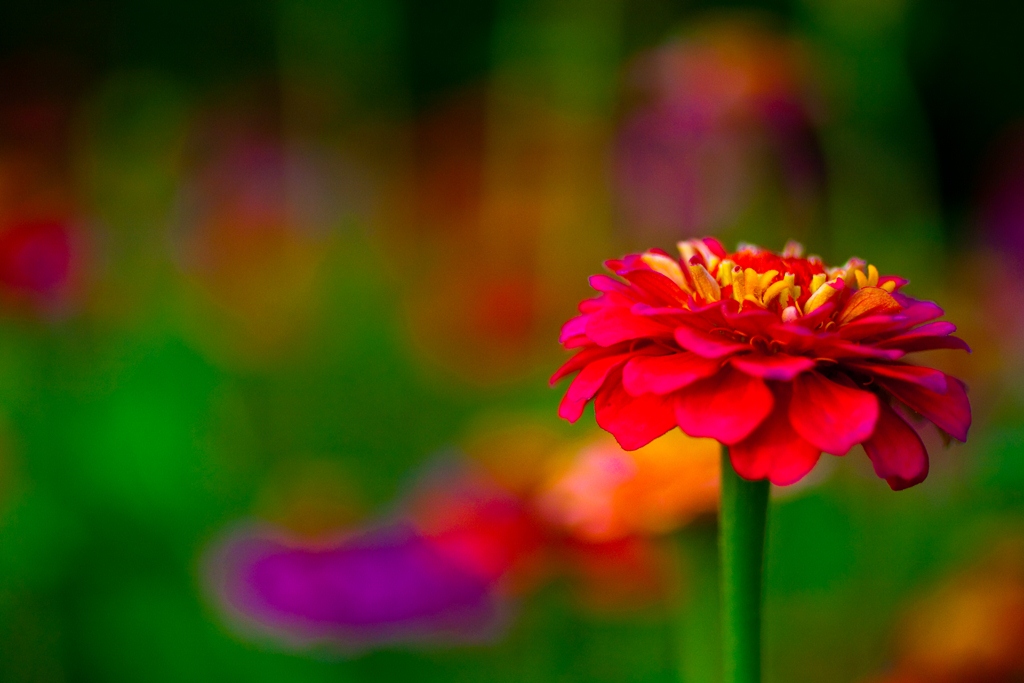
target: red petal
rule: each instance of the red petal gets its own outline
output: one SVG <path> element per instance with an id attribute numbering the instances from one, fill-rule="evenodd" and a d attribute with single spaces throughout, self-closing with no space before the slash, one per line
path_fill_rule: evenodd
<path id="1" fill-rule="evenodd" d="M 670 337 L 672 332 L 670 328 L 647 317 L 637 316 L 631 313 L 628 309 L 615 307 L 606 309 L 590 314 L 586 327 L 586 335 L 598 345 L 607 347 L 622 341 L 647 337 Z"/>
<path id="2" fill-rule="evenodd" d="M 959 380 L 946 375 L 946 392 L 935 392 L 916 384 L 891 380 L 884 378 L 876 378 L 877 383 L 892 395 L 912 409 L 961 442 L 965 442 L 972 418 L 970 405 L 966 395 L 965 385 Z"/>
<path id="3" fill-rule="evenodd" d="M 580 335 L 569 338 L 562 343 L 566 350 L 571 350 L 586 346 L 592 346 L 593 342 L 584 335 Z"/>
<path id="4" fill-rule="evenodd" d="M 626 393 L 621 383 L 621 376 L 613 375 L 598 393 L 595 402 L 595 414 L 598 425 L 613 435 L 621 447 L 626 450 L 636 450 L 669 431 L 675 426 L 675 420 L 670 399 L 652 394 L 639 397 L 633 397 Z"/>
<path id="5" fill-rule="evenodd" d="M 721 368 L 721 362 L 713 359 L 707 359 L 689 352 L 681 352 L 662 356 L 637 356 L 630 360 L 623 370 L 623 383 L 627 392 L 635 396 L 650 393 L 662 395 L 676 391 L 696 381 L 713 375 Z"/>
<path id="6" fill-rule="evenodd" d="M 616 350 L 602 347 L 592 347 L 578 352 L 564 363 L 552 376 L 548 382 L 553 385 L 563 378 L 581 369 L 590 363 L 607 356 L 616 355 Z M 629 348 L 625 344 L 618 348 L 619 353 Z"/>
<path id="7" fill-rule="evenodd" d="M 893 490 L 901 490 L 917 484 L 925 479 L 929 470 L 928 454 L 922 441 L 914 429 L 888 405 L 879 400 L 880 411 L 875 431 L 871 438 L 864 442 L 863 446 L 874 467 L 876 474 L 881 478 L 885 479 Z"/>
<path id="8" fill-rule="evenodd" d="M 855 368 L 876 378 L 881 377 L 890 378 L 917 385 L 928 390 L 941 394 L 945 392 L 947 385 L 946 375 L 936 369 L 904 363 L 894 364 L 872 363 L 863 363 L 861 364 L 851 364 L 850 367 Z"/>
<path id="9" fill-rule="evenodd" d="M 789 418 L 795 430 L 804 438 L 822 450 L 835 455 L 844 455 L 851 448 L 871 436 L 878 416 L 878 401 L 875 394 L 833 381 L 814 371 L 797 377 L 793 384 L 792 398 L 789 409 Z"/>
<path id="10" fill-rule="evenodd" d="M 668 277 L 652 270 L 635 270 L 624 273 L 621 275 L 632 283 L 641 291 L 653 300 L 660 303 L 679 304 L 687 302 L 687 295 L 677 284 Z"/>
<path id="11" fill-rule="evenodd" d="M 798 375 L 815 367 L 815 361 L 810 358 L 785 354 L 772 354 L 753 353 L 733 357 L 729 360 L 733 366 L 747 374 L 769 380 L 789 381 Z"/>
<path id="12" fill-rule="evenodd" d="M 563 404 L 567 402 L 572 408 L 567 408 L 567 414 L 561 414 L 560 408 L 560 416 L 572 422 L 578 419 L 583 409 L 583 405 L 593 397 L 601 387 L 611 371 L 615 369 L 628 360 L 630 354 L 622 354 L 605 357 L 592 362 L 585 366 L 568 387 Z"/>
<path id="13" fill-rule="evenodd" d="M 721 358 L 737 352 L 751 349 L 748 344 L 738 343 L 719 334 L 700 331 L 687 325 L 676 327 L 674 334 L 677 343 L 684 348 L 706 358 Z"/>
<path id="14" fill-rule="evenodd" d="M 744 440 L 729 448 L 731 462 L 737 473 L 749 480 L 768 478 L 774 484 L 783 486 L 795 483 L 808 474 L 817 462 L 821 453 L 820 449 L 800 436 L 790 424 L 788 402 L 783 395 L 776 397 L 775 408 L 759 428 Z"/>
<path id="15" fill-rule="evenodd" d="M 816 351 L 816 345 L 821 339 L 819 335 L 809 329 L 793 324 L 778 323 L 768 328 L 767 333 L 771 339 L 783 345 L 784 349 L 791 354 L 799 354 Z"/>
<path id="16" fill-rule="evenodd" d="M 748 305 L 744 310 L 735 312 L 727 309 L 722 309 L 722 315 L 730 328 L 748 336 L 764 336 L 766 328 L 780 323 L 778 315 L 762 309 Z"/>
<path id="17" fill-rule="evenodd" d="M 727 444 L 733 444 L 747 437 L 764 419 L 771 411 L 774 400 L 772 393 L 761 379 L 749 376 L 727 366 L 715 375 L 691 384 L 676 395 L 675 408 L 676 420 L 683 431 L 693 437 L 711 437 Z"/>
<path id="18" fill-rule="evenodd" d="M 727 258 L 728 254 L 722 244 L 716 239 L 712 237 L 706 237 L 701 240 L 709 249 L 714 254 L 720 258 L 723 259 Z"/>

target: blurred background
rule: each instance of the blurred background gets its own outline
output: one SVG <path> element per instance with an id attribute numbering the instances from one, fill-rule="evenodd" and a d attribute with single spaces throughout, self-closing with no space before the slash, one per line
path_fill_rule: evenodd
<path id="1" fill-rule="evenodd" d="M 605 258 L 704 235 L 780 248 L 792 237 L 836 265 L 854 254 L 911 279 L 909 294 L 939 301 L 975 353 L 936 352 L 930 361 L 968 381 L 976 418 L 968 445 L 947 447 L 928 434 L 933 472 L 924 484 L 896 495 L 876 479 L 862 453 L 824 458 L 812 478 L 776 493 L 770 521 L 766 619 L 767 681 L 896 683 L 1024 680 L 1024 311 L 1024 131 L 1022 7 L 994 2 L 887 0 L 215 0 L 175 2 L 12 0 L 0 9 L 0 679 L 7 681 L 718 681 L 714 538 L 715 445 L 671 435 L 635 454 L 624 454 L 585 418 L 571 427 L 555 417 L 560 394 L 546 379 L 567 357 L 556 338 Z"/>

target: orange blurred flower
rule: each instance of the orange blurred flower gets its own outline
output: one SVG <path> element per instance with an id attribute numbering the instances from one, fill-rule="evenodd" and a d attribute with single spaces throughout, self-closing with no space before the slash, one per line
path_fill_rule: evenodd
<path id="1" fill-rule="evenodd" d="M 720 472 L 718 443 L 711 439 L 696 439 L 674 431 L 633 452 L 624 451 L 611 436 L 603 434 L 563 450 L 562 459 L 543 484 L 538 499 L 538 506 L 545 519 L 590 542 L 607 541 L 633 535 L 661 534 L 682 526 L 700 514 L 717 510 Z"/>
<path id="2" fill-rule="evenodd" d="M 950 578 L 912 605 L 899 627 L 896 665 L 890 678 L 881 679 L 889 683 L 1011 683 L 1024 677 L 1024 548 L 1008 545 L 998 549 L 989 559 L 975 567 Z"/>

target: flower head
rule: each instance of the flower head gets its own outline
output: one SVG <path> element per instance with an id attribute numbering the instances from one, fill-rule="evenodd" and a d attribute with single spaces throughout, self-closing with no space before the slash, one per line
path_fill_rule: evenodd
<path id="1" fill-rule="evenodd" d="M 881 274 L 858 258 L 832 269 L 815 257 L 803 257 L 801 246 L 791 242 L 781 254 L 746 244 L 730 255 L 715 239 L 679 242 L 679 258 L 657 249 L 605 263 L 618 278 L 598 274 L 590 279 L 599 296 L 580 303 L 580 314 L 564 325 L 561 343 L 578 352 L 553 375 L 552 382 L 576 372 L 558 412 L 571 422 L 579 419 L 587 402 L 594 400 L 597 423 L 631 451 L 678 426 L 692 437 L 711 437 L 729 446 L 733 467 L 745 479 L 769 479 L 777 485 L 793 484 L 811 471 L 823 451 L 840 456 L 862 443 L 878 474 L 897 490 L 922 482 L 929 470 L 926 448 L 909 421 L 921 416 L 955 439 L 965 442 L 972 415 L 963 383 L 938 370 L 905 362 L 906 353 L 935 349 L 969 349 L 949 322 L 937 321 L 944 311 L 934 303 L 914 299 L 899 292 L 907 280 Z"/>

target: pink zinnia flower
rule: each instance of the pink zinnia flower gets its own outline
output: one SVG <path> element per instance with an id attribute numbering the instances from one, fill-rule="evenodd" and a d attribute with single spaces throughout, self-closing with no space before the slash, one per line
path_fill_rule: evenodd
<path id="1" fill-rule="evenodd" d="M 910 421 L 925 418 L 954 439 L 965 441 L 972 416 L 964 384 L 943 372 L 903 361 L 909 352 L 944 348 L 969 350 L 950 322 L 936 321 L 944 311 L 934 303 L 917 300 L 900 293 L 907 280 L 891 276 L 880 277 L 876 268 L 854 258 L 839 268 L 828 268 L 816 257 L 802 258 L 802 247 L 792 242 L 781 255 L 746 244 L 730 255 L 715 239 L 680 242 L 680 259 L 657 249 L 605 263 L 620 279 L 604 275 L 592 276 L 591 285 L 601 294 L 580 304 L 580 314 L 564 325 L 561 342 L 578 352 L 551 377 L 553 382 L 578 371 L 558 409 L 563 418 L 576 421 L 589 401 L 594 400 L 597 423 L 631 451 L 678 426 L 690 436 L 714 438 L 728 446 L 734 469 L 747 480 L 767 478 L 779 486 L 795 483 L 812 470 L 822 451 L 839 456 L 862 443 L 877 472 L 895 490 L 921 483 L 929 471 L 927 450 Z"/>

